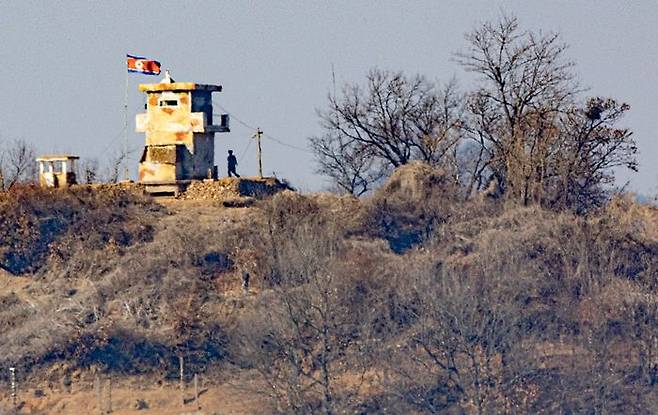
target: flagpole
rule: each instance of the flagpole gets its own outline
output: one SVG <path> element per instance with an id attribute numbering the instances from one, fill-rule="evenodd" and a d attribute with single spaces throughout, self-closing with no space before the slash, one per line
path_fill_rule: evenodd
<path id="1" fill-rule="evenodd" d="M 124 68 L 125 74 L 125 84 L 124 107 L 124 156 L 123 154 L 125 171 L 124 172 L 124 180 L 129 181 L 128 156 L 128 72 L 127 67 Z"/>

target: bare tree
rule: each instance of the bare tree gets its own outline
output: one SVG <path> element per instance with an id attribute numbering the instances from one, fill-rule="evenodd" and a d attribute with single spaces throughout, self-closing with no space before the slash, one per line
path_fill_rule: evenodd
<path id="1" fill-rule="evenodd" d="M 279 412 L 286 413 L 309 414 L 314 413 L 337 414 L 350 407 L 351 392 L 346 393 L 340 375 L 347 372 L 346 358 L 355 342 L 355 329 L 359 324 L 349 313 L 350 303 L 342 298 L 347 288 L 344 280 L 329 270 L 328 273 L 309 276 L 308 282 L 295 287 L 288 284 L 278 285 L 262 295 L 254 306 L 254 314 L 249 316 L 249 321 L 243 321 L 239 334 L 240 353 L 257 371 L 268 386 L 263 392 L 274 401 Z M 364 361 L 352 360 L 353 364 L 349 367 L 357 376 L 362 375 Z"/>
<path id="2" fill-rule="evenodd" d="M 461 121 L 461 98 L 454 81 L 440 87 L 421 76 L 408 77 L 401 73 L 395 73 L 373 69 L 368 75 L 366 88 L 356 85 L 346 85 L 341 96 L 329 95 L 329 109 L 320 112 L 324 136 L 311 138 L 311 146 L 317 156 L 320 166 L 319 171 L 333 178 L 342 189 L 358 194 L 367 191 L 371 186 L 389 173 L 391 169 L 406 164 L 412 160 L 421 160 L 434 165 L 442 163 L 452 152 L 460 139 Z"/>
<path id="3" fill-rule="evenodd" d="M 82 175 L 81 179 L 87 184 L 91 184 L 95 182 L 99 179 L 99 164 L 98 160 L 94 158 L 95 159 L 91 159 L 85 160 L 80 163 L 80 172 Z M 119 171 L 116 168 L 115 171 Z"/>
<path id="4" fill-rule="evenodd" d="M 267 240 L 263 245 L 268 249 L 271 271 L 269 288 L 261 292 L 252 309 L 241 322 L 236 337 L 236 353 L 258 372 L 267 387 L 260 390 L 274 402 L 278 413 L 312 414 L 319 413 L 328 415 L 342 413 L 354 405 L 353 398 L 359 391 L 358 384 L 346 390 L 340 378 L 345 375 L 362 377 L 367 361 L 360 357 L 350 358 L 359 348 L 359 310 L 364 304 L 355 300 L 357 292 L 340 260 L 345 250 L 340 227 L 324 221 L 320 215 L 297 216 L 303 200 L 298 198 L 288 201 L 283 198 L 276 198 L 267 208 Z"/>
<path id="5" fill-rule="evenodd" d="M 0 148 L 0 188 L 12 188 L 16 183 L 34 180 L 36 176 L 35 147 L 23 139 L 15 139 L 7 144 L 5 148 Z"/>
<path id="6" fill-rule="evenodd" d="M 630 107 L 627 103 L 620 103 L 613 99 L 596 97 L 589 99 L 583 108 L 572 108 L 560 117 L 558 129 L 559 135 L 545 172 L 546 190 L 545 200 L 547 205 L 556 206 L 560 208 L 571 208 L 578 212 L 587 210 L 591 206 L 599 206 L 605 197 L 603 186 L 614 183 L 614 167 L 624 167 L 637 172 L 637 163 L 636 158 L 637 148 L 630 129 L 615 127 Z"/>
<path id="7" fill-rule="evenodd" d="M 636 148 L 629 131 L 613 129 L 613 125 L 629 107 L 624 104 L 618 104 L 613 100 L 591 99 L 584 110 L 578 110 L 577 97 L 581 91 L 574 79 L 573 63 L 565 57 L 566 46 L 555 33 L 544 34 L 521 30 L 516 18 L 505 16 L 496 23 L 487 22 L 467 34 L 468 50 L 457 55 L 465 70 L 481 75 L 481 86 L 469 96 L 468 107 L 469 111 L 468 136 L 479 149 L 478 159 L 471 165 L 469 190 L 481 189 L 494 176 L 506 198 L 525 204 L 534 203 L 554 204 L 558 193 L 577 191 L 575 199 L 597 199 L 589 196 L 612 178 L 611 168 L 623 165 L 634 169 Z M 562 196 L 562 203 L 575 204 L 568 196 Z M 593 139 L 602 135 L 607 137 L 600 141 Z"/>
<path id="8" fill-rule="evenodd" d="M 536 154 L 544 151 L 542 144 L 546 142 L 546 136 L 551 134 L 551 129 L 546 127 L 566 106 L 570 105 L 578 89 L 571 70 L 573 64 L 564 57 L 565 45 L 560 42 L 557 34 L 543 35 L 521 30 L 516 18 L 505 16 L 499 21 L 484 23 L 465 36 L 469 44 L 468 51 L 458 54 L 458 60 L 466 70 L 481 75 L 482 84 L 469 98 L 470 126 L 470 139 L 482 146 L 484 152 L 491 155 L 484 160 L 489 174 L 496 174 L 509 197 L 530 199 L 523 179 L 532 168 L 527 159 L 541 159 L 541 155 Z M 482 166 L 477 166 L 476 175 L 483 172 Z"/>
<path id="9" fill-rule="evenodd" d="M 387 389 L 397 400 L 425 413 L 448 413 L 458 407 L 465 413 L 503 413 L 515 400 L 515 395 L 520 387 L 521 372 L 509 363 L 514 340 L 518 336 L 517 327 L 523 315 L 514 298 L 523 284 L 511 278 L 495 275 L 482 278 L 445 272 L 415 270 L 399 287 L 400 303 L 397 307 L 404 310 L 409 328 L 384 355 L 391 374 Z"/>
<path id="10" fill-rule="evenodd" d="M 120 176 L 121 172 L 120 170 L 121 166 L 127 158 L 126 154 L 122 150 L 114 153 L 108 158 L 104 169 L 101 175 L 101 181 L 108 183 L 116 183 L 120 180 Z"/>
<path id="11" fill-rule="evenodd" d="M 388 172 L 388 168 L 377 164 L 381 164 L 371 153 L 367 147 L 355 142 L 346 140 L 343 136 L 327 134 L 322 136 L 310 138 L 311 147 L 316 155 L 319 165 L 317 172 L 325 175 L 331 178 L 336 186 L 341 190 L 356 196 L 360 196 L 372 190 L 373 186 L 381 182 Z"/>

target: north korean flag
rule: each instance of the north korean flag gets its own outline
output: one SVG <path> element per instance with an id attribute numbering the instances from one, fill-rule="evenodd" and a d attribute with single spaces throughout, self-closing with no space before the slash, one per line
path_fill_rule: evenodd
<path id="1" fill-rule="evenodd" d="M 131 55 L 127 55 L 127 68 L 129 72 L 135 72 L 144 74 L 149 75 L 156 75 L 160 74 L 160 62 L 142 57 Z"/>

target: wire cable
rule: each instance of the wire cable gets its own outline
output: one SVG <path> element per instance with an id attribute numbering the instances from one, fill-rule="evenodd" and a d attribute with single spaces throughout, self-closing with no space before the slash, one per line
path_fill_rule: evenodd
<path id="1" fill-rule="evenodd" d="M 283 146 L 293 149 L 311 154 L 313 153 L 309 149 L 287 143 L 275 137 L 268 133 L 263 132 L 263 136 Z M 238 123 L 251 130 L 256 131 L 259 129 L 253 126 L 237 117 L 237 116 L 226 108 L 219 104 L 213 104 L 230 115 L 232 119 L 235 119 Z M 220 114 L 212 114 L 215 115 L 222 115 Z"/>
<path id="2" fill-rule="evenodd" d="M 240 156 L 240 160 L 242 160 L 246 154 L 252 143 L 252 140 L 248 140 L 248 142 L 246 146 L 242 152 Z"/>
<path id="3" fill-rule="evenodd" d="M 124 126 L 119 133 L 118 133 L 106 143 L 105 147 L 103 149 L 100 154 L 102 155 L 106 154 L 109 149 L 115 144 L 117 140 L 125 131 L 127 127 L 124 124 Z"/>
<path id="4" fill-rule="evenodd" d="M 290 144 L 284 142 L 266 133 L 263 133 L 263 136 L 283 146 L 285 146 L 300 151 L 305 152 L 310 154 L 312 152 L 308 150 L 308 149 Z"/>
<path id="5" fill-rule="evenodd" d="M 235 119 L 239 123 L 244 126 L 250 129 L 255 130 L 258 128 L 254 127 L 243 121 L 239 118 L 233 113 L 226 108 L 219 104 L 212 103 L 216 106 L 218 107 L 227 113 L 230 114 L 231 118 Z M 215 115 L 222 115 L 220 114 L 212 114 Z"/>

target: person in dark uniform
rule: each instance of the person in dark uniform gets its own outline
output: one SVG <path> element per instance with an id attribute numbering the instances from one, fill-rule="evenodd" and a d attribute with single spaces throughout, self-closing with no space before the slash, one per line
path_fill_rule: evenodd
<path id="1" fill-rule="evenodd" d="M 236 171 L 236 167 L 238 163 L 236 158 L 233 154 L 233 150 L 228 150 L 228 155 L 227 159 L 228 165 L 228 176 L 232 178 L 232 174 L 239 178 L 240 176 Z"/>

